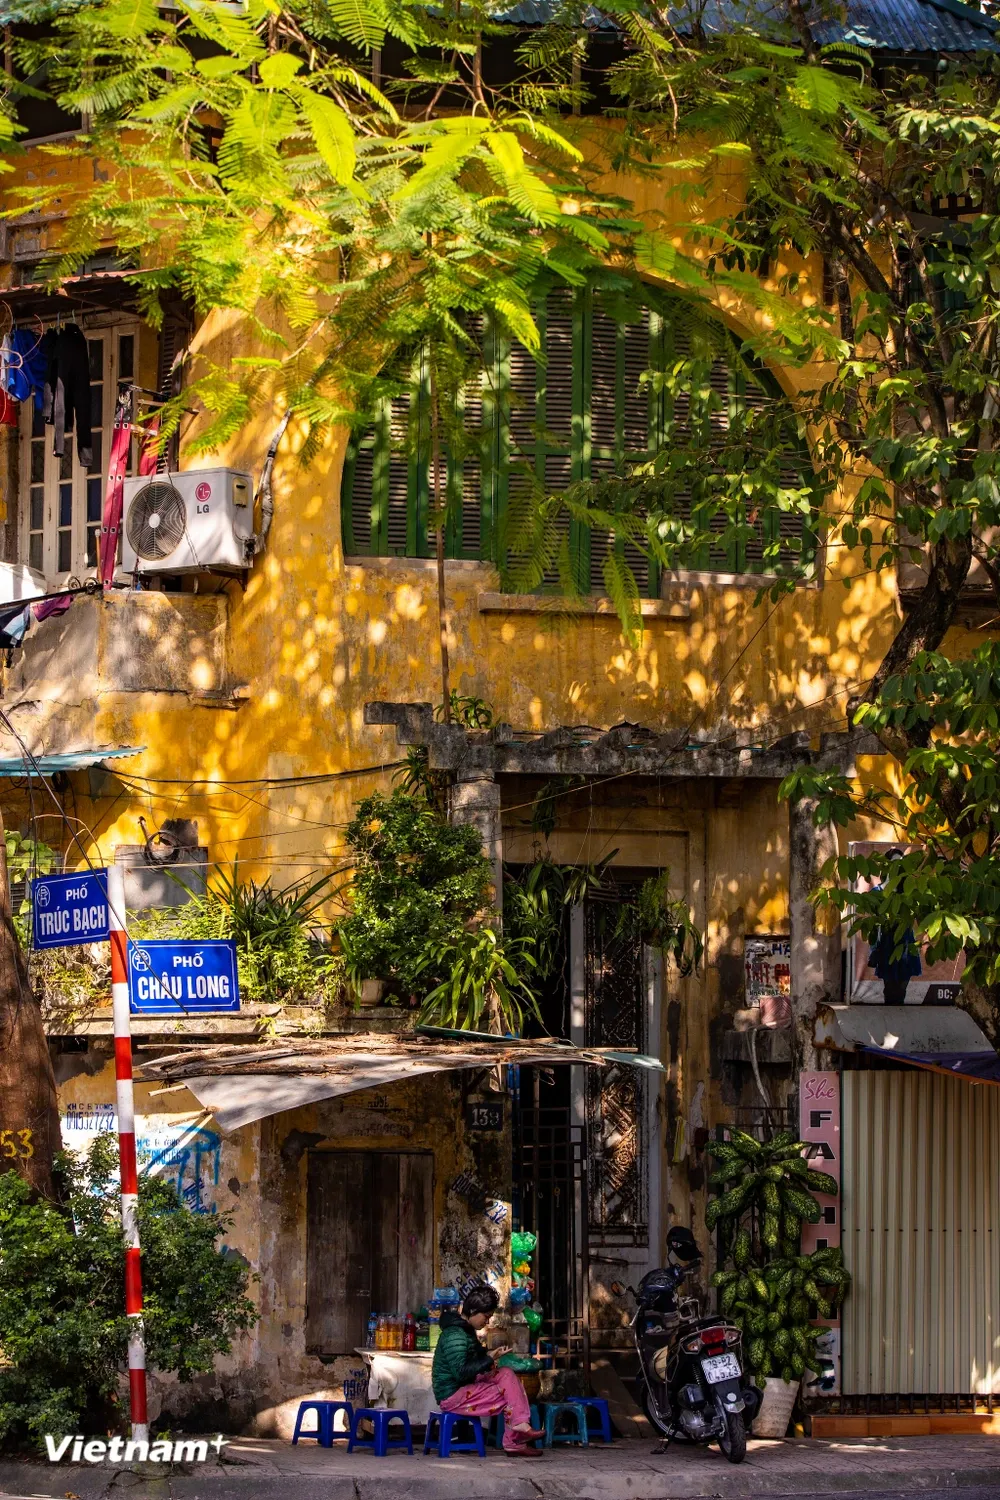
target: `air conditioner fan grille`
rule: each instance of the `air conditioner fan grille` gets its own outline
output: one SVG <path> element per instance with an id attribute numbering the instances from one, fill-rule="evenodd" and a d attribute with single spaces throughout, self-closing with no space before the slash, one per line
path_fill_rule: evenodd
<path id="1" fill-rule="evenodd" d="M 130 504 L 126 520 L 126 532 L 129 542 L 137 557 L 147 561 L 157 561 L 167 557 L 176 550 L 186 531 L 186 508 L 183 498 L 171 482 L 160 479 L 151 481 L 134 496 Z"/>

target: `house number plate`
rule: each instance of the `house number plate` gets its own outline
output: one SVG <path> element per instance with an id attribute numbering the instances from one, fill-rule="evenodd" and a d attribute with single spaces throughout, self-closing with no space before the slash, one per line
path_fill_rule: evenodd
<path id="1" fill-rule="evenodd" d="M 466 1108 L 466 1124 L 469 1129 L 499 1131 L 503 1129 L 504 1115 L 502 1102 L 470 1102 Z"/>

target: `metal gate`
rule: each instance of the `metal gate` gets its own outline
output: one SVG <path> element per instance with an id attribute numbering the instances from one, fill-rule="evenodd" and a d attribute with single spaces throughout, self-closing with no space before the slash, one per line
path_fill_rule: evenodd
<path id="1" fill-rule="evenodd" d="M 912 1394 L 956 1395 L 1000 1393 L 1000 1089 L 912 1069 L 906 1072 L 846 1072 L 842 1075 L 843 1249 L 854 1282 L 842 1312 L 842 1384 L 845 1395 Z"/>
<path id="2" fill-rule="evenodd" d="M 648 1243 L 647 1085 L 644 1070 L 618 1063 L 601 1069 L 587 1069 L 586 1094 L 589 1167 L 589 1220 L 591 1239 L 596 1243 L 644 1246 Z M 642 943 L 632 925 L 618 923 L 624 905 L 620 900 L 588 899 L 585 910 L 585 1017 L 584 1040 L 585 1046 L 646 1051 L 646 1011 Z"/>
<path id="3" fill-rule="evenodd" d="M 559 1367 L 590 1368 L 589 1254 L 582 1209 L 588 1197 L 585 1131 L 573 1121 L 570 1105 L 543 1107 L 538 1105 L 539 1079 L 535 1069 L 520 1069 L 519 1096 L 513 1115 L 514 1220 L 517 1228 L 535 1231 L 540 1239 L 536 1256 L 536 1296 L 546 1310 L 545 1337 L 551 1336 L 555 1363 Z"/>

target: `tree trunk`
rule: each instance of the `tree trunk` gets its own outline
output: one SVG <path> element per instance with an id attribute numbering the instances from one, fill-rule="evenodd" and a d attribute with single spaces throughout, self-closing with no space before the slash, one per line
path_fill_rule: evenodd
<path id="1" fill-rule="evenodd" d="M 792 1036 L 794 1071 L 816 1069 L 820 1064 L 815 1037 L 815 1024 L 819 1006 L 841 1000 L 841 949 L 840 920 L 831 907 L 816 905 L 812 899 L 821 882 L 822 867 L 839 852 L 836 826 L 816 822 L 817 800 L 810 797 L 789 801 L 789 888 Z"/>
<path id="2" fill-rule="evenodd" d="M 0 1170 L 18 1170 L 42 1197 L 56 1199 L 52 1170 L 54 1153 L 62 1147 L 55 1080 L 40 1009 L 31 993 L 25 960 L 13 924 L 3 825 L 0 816 Z"/>
<path id="3" fill-rule="evenodd" d="M 1000 1053 L 1000 985 L 982 986 L 967 981 L 962 984 L 960 1007 L 968 1013 L 980 1028 L 991 1045 Z"/>

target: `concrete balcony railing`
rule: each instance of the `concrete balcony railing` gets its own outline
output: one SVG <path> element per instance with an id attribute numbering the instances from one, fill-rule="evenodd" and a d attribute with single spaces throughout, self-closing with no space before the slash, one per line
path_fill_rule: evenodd
<path id="1" fill-rule="evenodd" d="M 79 596 L 67 613 L 33 625 L 7 671 L 4 695 L 9 704 L 92 709 L 98 696 L 120 694 L 182 694 L 200 703 L 226 705 L 239 701 L 245 695 L 232 684 L 227 668 L 228 598 L 223 594 L 207 595 L 130 592 L 116 592 L 105 598 Z"/>

